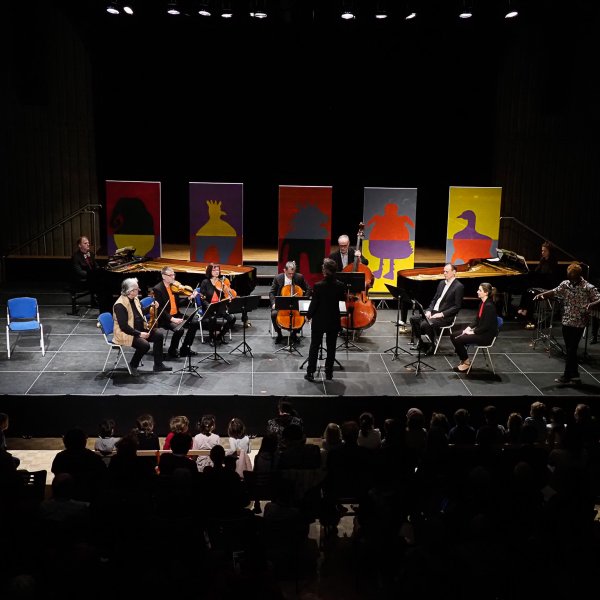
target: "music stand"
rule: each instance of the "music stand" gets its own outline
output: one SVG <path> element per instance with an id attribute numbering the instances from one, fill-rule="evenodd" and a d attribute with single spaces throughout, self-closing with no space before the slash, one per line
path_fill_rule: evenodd
<path id="1" fill-rule="evenodd" d="M 424 367 L 430 370 L 436 370 L 434 367 L 422 361 L 421 360 L 421 354 L 422 344 L 425 343 L 431 344 L 432 342 L 429 336 L 424 334 L 420 336 L 420 342 L 417 347 L 418 354 L 417 356 L 417 360 L 407 364 L 404 367 L 408 369 L 413 368 L 415 369 L 415 373 L 417 376 Z"/>
<path id="2" fill-rule="evenodd" d="M 183 372 L 195 375 L 201 378 L 203 377 L 198 371 L 197 366 L 192 366 L 191 361 L 192 356 L 189 352 L 184 363 L 184 367 L 173 372 L 174 373 Z M 187 323 L 191 321 L 201 308 L 200 304 L 189 316 L 184 318 L 184 321 L 175 329 L 183 328 Z"/>
<path id="3" fill-rule="evenodd" d="M 399 327 L 401 301 L 412 302 L 412 301 L 406 290 L 386 283 L 385 285 L 397 302 L 396 332 L 396 342 L 394 346 L 385 350 L 384 353 L 393 352 L 393 356 L 392 360 L 397 360 L 399 357 L 398 349 L 412 357 L 412 353 L 405 349 L 399 347 Z"/>
<path id="4" fill-rule="evenodd" d="M 248 296 L 239 296 L 232 299 L 229 305 L 228 310 L 230 314 L 233 314 L 241 312 L 242 316 L 243 341 L 237 346 L 229 352 L 231 354 L 241 348 L 240 352 L 245 355 L 249 353 L 252 358 L 253 356 L 251 348 L 246 342 L 246 323 L 248 319 L 247 313 L 259 307 L 260 296 L 256 295 L 250 295 Z"/>
<path id="5" fill-rule="evenodd" d="M 285 351 L 291 353 L 296 352 L 299 356 L 303 356 L 297 349 L 295 344 L 292 340 L 293 329 L 291 327 L 294 310 L 295 311 L 299 312 L 299 302 L 300 296 L 275 296 L 275 310 L 282 314 L 284 319 L 287 317 L 286 312 L 289 313 L 290 326 L 288 336 L 288 344 L 285 346 L 277 350 L 276 352 Z"/>
<path id="6" fill-rule="evenodd" d="M 349 332 L 352 328 L 354 332 L 353 323 L 353 304 L 347 300 L 351 293 L 357 294 L 365 291 L 365 272 L 348 272 L 340 271 L 335 274 L 336 279 L 346 286 L 346 303 L 348 315 L 344 342 L 335 349 L 343 348 L 347 350 L 351 347 L 359 351 L 364 350 L 354 343 L 349 341 Z"/>
<path id="7" fill-rule="evenodd" d="M 222 308 L 223 310 L 230 301 L 228 298 L 223 300 L 209 304 L 207 309 L 200 319 L 208 324 L 209 338 L 212 331 L 210 321 L 214 319 L 216 321 Z M 215 335 L 213 342 L 214 352 L 210 354 L 198 361 L 198 364 L 206 360 L 212 360 L 216 361 L 220 360 L 228 364 L 232 364 L 228 361 L 217 352 L 218 341 Z"/>

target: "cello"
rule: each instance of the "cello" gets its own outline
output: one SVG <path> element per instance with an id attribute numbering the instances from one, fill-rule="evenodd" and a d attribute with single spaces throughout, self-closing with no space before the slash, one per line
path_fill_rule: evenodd
<path id="1" fill-rule="evenodd" d="M 352 264 L 348 264 L 343 270 L 343 272 L 361 272 L 365 274 L 365 290 L 356 295 L 349 292 L 346 301 L 348 316 L 341 317 L 341 325 L 343 329 L 360 330 L 369 328 L 376 322 L 377 314 L 375 307 L 368 296 L 368 290 L 372 287 L 374 278 L 370 269 L 360 261 L 360 257 L 355 256 Z M 364 237 L 364 223 L 360 222 L 355 249 L 360 251 L 362 240 Z"/>
<path id="2" fill-rule="evenodd" d="M 299 311 L 290 309 L 291 310 L 282 310 L 278 311 L 276 321 L 280 328 L 292 331 L 301 329 L 303 326 L 305 321 L 305 317 L 301 316 Z M 303 289 L 298 285 L 291 283 L 282 287 L 280 295 L 289 297 L 294 296 L 303 297 Z"/>

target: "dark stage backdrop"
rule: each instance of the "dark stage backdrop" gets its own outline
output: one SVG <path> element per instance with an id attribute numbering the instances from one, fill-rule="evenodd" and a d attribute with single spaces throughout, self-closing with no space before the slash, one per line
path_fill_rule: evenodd
<path id="1" fill-rule="evenodd" d="M 162 3 L 147 1 L 134 17 L 113 17 L 103 12 L 103 1 L 35 0 L 13 4 L 7 16 L 10 35 L 2 38 L 8 87 L 3 99 L 2 193 L 4 214 L 11 225 L 2 246 L 13 247 L 87 202 L 104 201 L 104 179 L 158 180 L 163 183 L 163 242 L 186 243 L 188 231 L 188 181 L 244 182 L 245 199 L 245 244 L 277 246 L 277 185 L 333 185 L 333 238 L 346 231 L 352 240 L 362 216 L 363 186 L 417 187 L 419 191 L 417 244 L 444 248 L 449 185 L 503 186 L 503 215 L 514 216 L 584 260 L 594 260 L 598 215 L 598 98 L 594 86 L 598 8 L 593 0 L 572 0 L 569 16 L 558 12 L 559 0 L 525 1 L 517 21 L 503 19 L 504 2 L 478 2 L 475 17 L 466 23 L 456 18 L 459 1 L 423 0 L 418 18 L 407 23 L 398 12 L 382 23 L 366 15 L 371 4 L 361 1 L 357 22 L 340 22 L 334 0 L 307 2 L 272 2 L 272 15 L 261 23 L 240 17 L 232 19 L 158 16 Z M 539 240 L 507 227 L 499 243 L 537 259 Z M 50 254 L 69 254 L 71 243 L 85 225 L 77 223 L 55 238 Z"/>

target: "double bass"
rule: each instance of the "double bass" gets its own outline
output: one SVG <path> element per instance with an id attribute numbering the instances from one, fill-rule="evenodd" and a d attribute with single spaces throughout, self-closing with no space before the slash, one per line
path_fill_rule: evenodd
<path id="1" fill-rule="evenodd" d="M 360 257 L 355 256 L 353 263 L 346 266 L 342 272 L 361 272 L 365 274 L 365 290 L 357 294 L 348 293 L 346 301 L 348 316 L 341 317 L 341 325 L 343 329 L 360 330 L 369 328 L 376 322 L 377 314 L 376 309 L 372 302 L 368 296 L 368 290 L 373 286 L 374 276 L 370 269 L 360 261 Z M 360 251 L 362 240 L 364 237 L 364 223 L 360 222 L 355 249 Z"/>

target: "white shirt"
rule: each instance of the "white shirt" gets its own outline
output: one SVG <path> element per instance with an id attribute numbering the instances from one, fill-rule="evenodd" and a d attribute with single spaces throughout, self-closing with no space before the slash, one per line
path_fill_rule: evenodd
<path id="1" fill-rule="evenodd" d="M 341 257 L 342 266 L 345 268 L 348 264 L 348 259 L 349 253 L 343 254 L 344 253 L 340 253 Z"/>
<path id="2" fill-rule="evenodd" d="M 436 302 L 433 309 L 435 312 L 439 312 L 439 309 L 441 302 L 450 286 L 454 280 L 455 278 L 450 279 L 452 280 L 446 280 L 445 282 L 445 286 L 442 292 L 442 293 Z"/>

